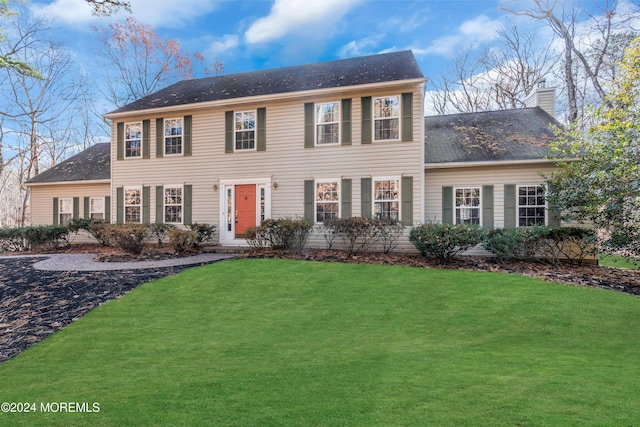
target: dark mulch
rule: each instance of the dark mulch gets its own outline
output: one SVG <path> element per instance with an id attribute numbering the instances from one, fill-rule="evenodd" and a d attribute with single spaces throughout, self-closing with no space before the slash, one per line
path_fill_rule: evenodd
<path id="1" fill-rule="evenodd" d="M 109 300 L 120 297 L 141 284 L 178 273 L 195 265 L 152 269 L 88 272 L 73 272 L 39 271 L 32 268 L 32 264 L 43 259 L 40 258 L 0 259 L 0 363 L 8 359 L 63 327 L 75 321 L 92 309 Z"/>

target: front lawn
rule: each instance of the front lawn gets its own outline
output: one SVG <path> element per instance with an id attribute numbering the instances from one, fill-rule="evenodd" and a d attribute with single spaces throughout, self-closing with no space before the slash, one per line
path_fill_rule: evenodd
<path id="1" fill-rule="evenodd" d="M 99 413 L 0 413 L 0 425 L 186 425 L 440 425 L 445 426 L 636 425 L 640 415 L 640 298 L 603 290 L 545 283 L 541 280 L 503 274 L 281 260 L 242 260 L 224 262 L 197 268 L 143 286 L 90 312 L 87 316 L 0 366 L 0 388 L 3 402 L 47 402 L 98 402 Z"/>
<path id="2" fill-rule="evenodd" d="M 625 258 L 621 256 L 617 255 L 602 255 L 599 261 L 600 265 L 607 266 L 622 268 L 633 269 L 640 269 L 640 260 L 629 258 Z"/>

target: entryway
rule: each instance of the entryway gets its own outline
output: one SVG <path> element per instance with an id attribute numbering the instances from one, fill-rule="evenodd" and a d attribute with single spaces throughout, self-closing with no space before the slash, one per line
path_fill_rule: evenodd
<path id="1" fill-rule="evenodd" d="M 220 244 L 235 245 L 243 246 L 247 245 L 244 235 L 246 229 L 258 225 L 266 218 L 270 218 L 271 202 L 271 179 L 247 179 L 243 180 L 221 180 L 221 191 L 220 204 L 221 208 L 220 225 Z"/>

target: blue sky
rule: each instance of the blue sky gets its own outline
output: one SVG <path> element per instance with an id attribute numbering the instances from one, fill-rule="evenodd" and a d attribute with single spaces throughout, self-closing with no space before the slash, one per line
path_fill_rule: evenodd
<path id="1" fill-rule="evenodd" d="M 161 36 L 178 40 L 185 50 L 202 52 L 209 61 L 217 57 L 224 63 L 226 73 L 247 71 L 350 57 L 407 49 L 413 50 L 426 76 L 434 75 L 448 66 L 452 56 L 460 46 L 482 48 L 496 39 L 496 30 L 505 19 L 497 1 L 455 1 L 433 0 L 412 1 L 328 0 L 223 1 L 201 0 L 131 0 L 134 16 L 141 22 L 153 26 Z M 72 50 L 76 51 L 80 58 L 85 54 L 90 62 L 92 26 L 107 24 L 109 19 L 92 17 L 84 0 L 30 1 L 30 7 L 53 19 Z M 116 17 L 125 17 L 124 11 Z"/>

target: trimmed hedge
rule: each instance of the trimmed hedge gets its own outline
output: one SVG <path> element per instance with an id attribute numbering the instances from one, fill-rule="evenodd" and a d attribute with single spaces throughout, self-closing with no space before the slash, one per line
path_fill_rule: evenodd
<path id="1" fill-rule="evenodd" d="M 409 238 L 422 255 L 438 258 L 442 262 L 450 262 L 454 256 L 471 248 L 479 244 L 483 241 L 485 234 L 484 230 L 477 225 L 463 224 L 452 224 L 426 223 L 421 225 L 415 226 L 411 229 Z"/>

